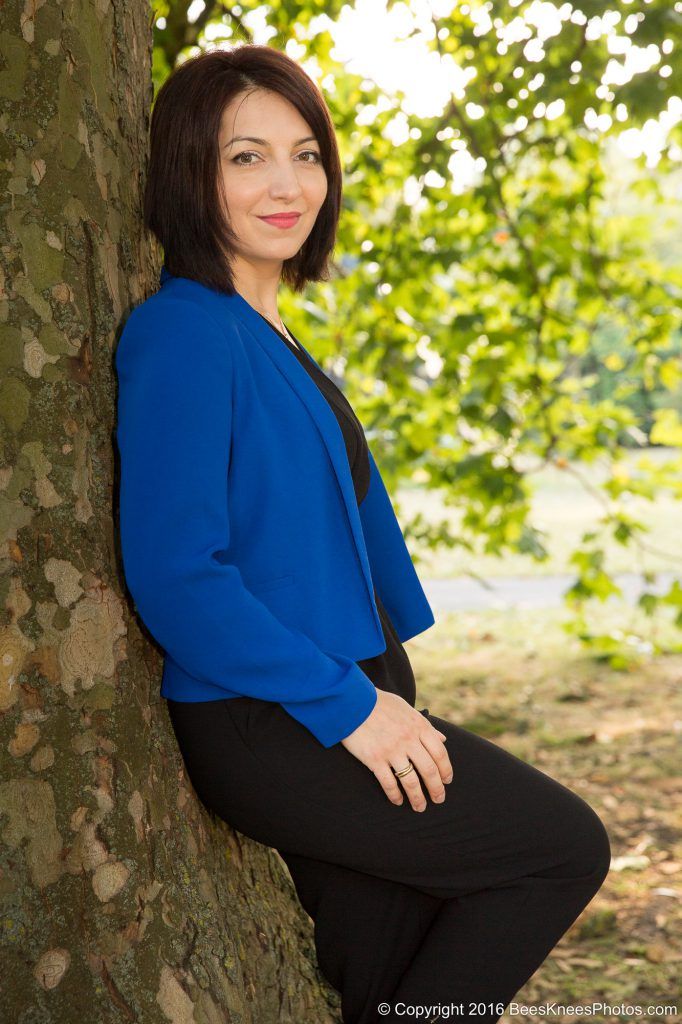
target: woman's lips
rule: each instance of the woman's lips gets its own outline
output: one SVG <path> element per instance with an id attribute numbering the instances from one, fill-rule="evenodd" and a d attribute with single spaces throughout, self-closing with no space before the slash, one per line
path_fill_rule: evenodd
<path id="1" fill-rule="evenodd" d="M 277 214 L 279 215 L 263 216 L 259 218 L 264 221 L 280 228 L 288 228 L 294 226 L 300 218 L 301 214 Z"/>

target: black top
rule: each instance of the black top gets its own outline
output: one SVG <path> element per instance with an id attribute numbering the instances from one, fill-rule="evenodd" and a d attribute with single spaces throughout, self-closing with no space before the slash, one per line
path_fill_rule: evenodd
<path id="1" fill-rule="evenodd" d="M 367 441 L 361 424 L 343 393 L 329 377 L 295 344 L 263 315 L 259 314 L 284 342 L 310 376 L 328 402 L 336 417 L 343 435 L 358 506 L 362 502 L 368 490 L 370 477 L 370 467 Z M 372 657 L 358 661 L 359 666 L 378 688 L 397 693 L 414 706 L 416 699 L 416 683 L 408 656 L 375 589 L 374 596 L 387 646 L 385 651 Z"/>

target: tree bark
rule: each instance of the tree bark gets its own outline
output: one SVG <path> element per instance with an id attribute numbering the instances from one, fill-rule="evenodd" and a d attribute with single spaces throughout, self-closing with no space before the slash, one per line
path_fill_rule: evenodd
<path id="1" fill-rule="evenodd" d="M 113 355 L 125 316 L 158 284 L 159 255 L 142 230 L 141 212 L 151 98 L 151 12 L 145 0 L 98 0 L 91 4 L 60 0 L 6 0 L 0 7 L 0 174 L 2 193 L 0 268 L 0 430 L 0 508 L 2 512 L 2 618 L 0 622 L 0 957 L 0 1017 L 3 1021 L 78 1022 L 326 1024 L 339 1020 L 339 998 L 317 969 L 311 920 L 299 904 L 288 871 L 277 853 L 237 833 L 204 809 L 189 783 L 159 689 L 163 655 L 134 615 L 124 582 L 116 525 L 115 377 Z"/>

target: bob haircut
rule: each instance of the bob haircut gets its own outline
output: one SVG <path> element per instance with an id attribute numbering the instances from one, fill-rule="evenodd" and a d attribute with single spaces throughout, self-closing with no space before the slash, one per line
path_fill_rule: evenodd
<path id="1" fill-rule="evenodd" d="M 235 97 L 259 88 L 275 92 L 294 105 L 315 135 L 327 179 L 327 194 L 311 232 L 298 253 L 283 262 L 281 280 L 296 292 L 302 291 L 307 282 L 330 279 L 330 255 L 334 247 L 342 196 L 342 172 L 333 122 L 322 92 L 304 70 L 292 58 L 267 45 L 243 44 L 228 50 L 211 50 L 190 58 L 173 70 L 160 89 L 154 103 L 151 122 L 149 156 L 143 214 L 145 227 L 154 234 L 164 249 L 164 264 L 171 275 L 193 279 L 218 291 L 232 295 L 236 290 L 230 265 L 237 237 L 229 224 L 223 180 L 220 172 L 219 131 L 223 110 Z"/>

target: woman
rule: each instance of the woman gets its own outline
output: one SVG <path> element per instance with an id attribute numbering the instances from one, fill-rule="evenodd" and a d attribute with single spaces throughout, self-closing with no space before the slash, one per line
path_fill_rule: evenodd
<path id="1" fill-rule="evenodd" d="M 160 90 L 153 113 L 144 221 L 165 248 L 160 290 L 131 312 L 115 354 L 119 383 L 117 439 L 121 456 L 120 523 L 125 575 L 142 618 L 165 652 L 162 689 L 187 771 L 201 802 L 242 833 L 278 850 L 289 867 L 302 904 L 313 919 L 319 967 L 341 994 L 345 1024 L 417 1019 L 437 1022 L 455 1015 L 494 1022 L 595 894 L 607 874 L 611 851 L 605 827 L 589 805 L 557 781 L 475 734 L 415 707 L 417 688 L 403 643 L 434 622 L 362 428 L 347 401 L 277 314 L 279 281 L 299 291 L 310 281 L 326 279 L 341 202 L 341 170 L 331 118 L 319 90 L 295 62 L 269 47 L 245 45 L 200 55 L 179 66 Z"/>

